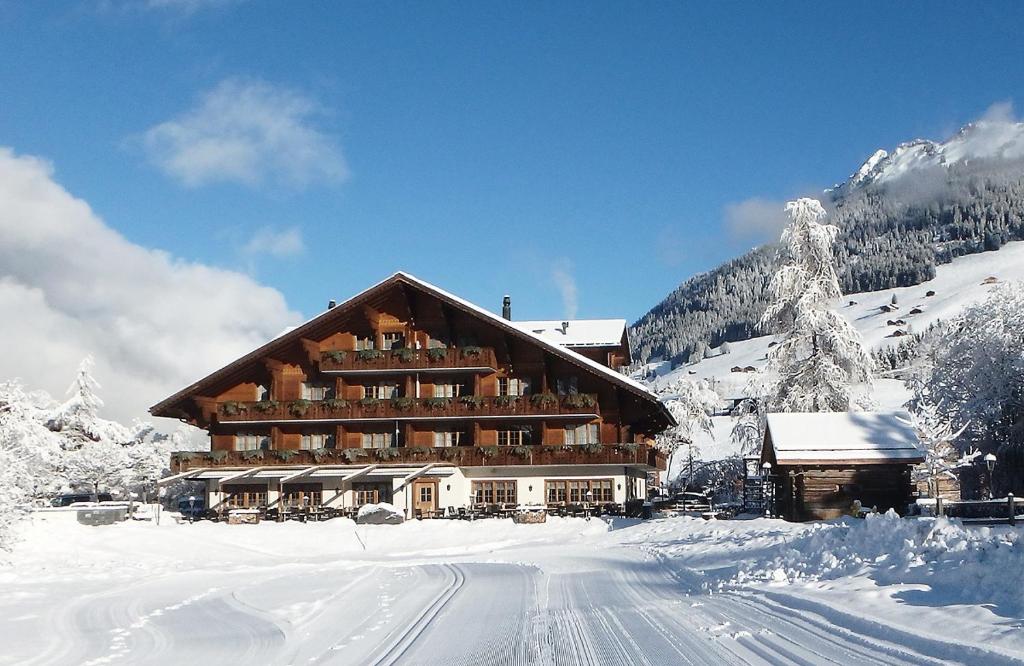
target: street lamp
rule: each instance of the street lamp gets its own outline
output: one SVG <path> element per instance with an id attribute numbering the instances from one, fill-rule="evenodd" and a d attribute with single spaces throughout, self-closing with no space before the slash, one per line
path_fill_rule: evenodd
<path id="1" fill-rule="evenodd" d="M 993 489 L 993 473 L 997 458 L 994 454 L 990 453 L 984 456 L 984 460 L 989 474 L 989 498 L 990 500 L 994 498 Z"/>
<path id="2" fill-rule="evenodd" d="M 194 512 L 196 497 L 194 496 L 189 496 L 188 498 L 190 511 L 189 514 L 189 522 L 190 524 L 194 521 L 195 511 Z"/>
<path id="3" fill-rule="evenodd" d="M 586 520 L 589 520 L 591 515 L 593 498 L 594 496 L 592 490 L 588 490 L 585 494 L 586 503 L 585 516 Z"/>
<path id="4" fill-rule="evenodd" d="M 768 491 L 768 480 L 772 466 L 770 462 L 765 461 L 761 466 L 762 476 L 762 499 L 765 516 L 770 518 L 770 511 Z"/>

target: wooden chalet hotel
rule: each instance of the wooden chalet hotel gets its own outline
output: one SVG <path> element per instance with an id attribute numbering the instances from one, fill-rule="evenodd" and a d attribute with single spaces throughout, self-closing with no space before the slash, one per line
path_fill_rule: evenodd
<path id="1" fill-rule="evenodd" d="M 176 477 L 205 481 L 207 506 L 217 510 L 245 506 L 280 508 L 305 504 L 350 509 L 367 503 L 390 502 L 412 516 L 436 516 L 452 508 L 475 506 L 617 504 L 644 498 L 648 473 L 665 469 L 665 458 L 651 446 L 654 435 L 673 423 L 670 413 L 646 388 L 616 370 L 631 361 L 624 320 L 512 322 L 508 297 L 500 317 L 410 275 L 400 272 L 277 338 L 150 408 L 152 415 L 182 419 L 211 433 L 210 453 L 175 453 L 171 465 Z"/>

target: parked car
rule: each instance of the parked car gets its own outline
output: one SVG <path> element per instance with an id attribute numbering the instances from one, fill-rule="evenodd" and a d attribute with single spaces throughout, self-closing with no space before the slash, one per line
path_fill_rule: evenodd
<path id="1" fill-rule="evenodd" d="M 112 496 L 108 493 L 100 493 L 94 496 L 92 493 L 71 493 L 59 495 L 51 501 L 51 506 L 56 507 L 65 507 L 75 503 L 84 502 L 95 502 L 93 501 L 104 502 L 113 501 Z"/>

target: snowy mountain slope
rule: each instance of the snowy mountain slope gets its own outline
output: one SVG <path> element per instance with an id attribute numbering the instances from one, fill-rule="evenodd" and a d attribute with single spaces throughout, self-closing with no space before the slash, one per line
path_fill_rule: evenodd
<path id="1" fill-rule="evenodd" d="M 968 305 L 983 300 L 999 281 L 1024 281 L 1024 242 L 1012 242 L 998 251 L 965 256 L 939 267 L 935 279 L 914 286 L 846 295 L 835 306 L 857 329 L 872 350 L 898 343 L 903 338 L 890 336 L 897 330 L 905 332 L 924 331 L 933 321 L 949 321 Z M 711 350 L 711 357 L 692 365 L 682 365 L 669 371 L 666 364 L 652 364 L 644 367 L 659 376 L 649 381 L 656 390 L 681 377 L 706 380 L 726 400 L 742 397 L 751 374 L 731 371 L 733 367 L 762 369 L 774 336 L 762 336 L 729 344 L 730 354 L 720 354 L 718 348 Z M 701 435 L 699 445 L 703 459 L 719 459 L 739 452 L 728 436 L 734 422 L 730 416 L 713 417 L 715 438 Z M 910 397 L 902 382 L 894 379 L 876 379 L 874 398 L 880 410 L 898 410 Z M 895 294 L 899 309 L 884 313 L 881 306 L 889 306 Z M 886 323 L 903 319 L 907 325 L 891 326 Z M 681 460 L 674 463 L 675 471 L 683 464 Z M 987 284 L 988 278 L 997 278 L 997 283 Z"/>
<path id="2" fill-rule="evenodd" d="M 946 167 L 978 159 L 1010 161 L 1024 158 L 1024 123 L 1010 121 L 1004 118 L 983 119 L 966 126 L 946 142 L 937 142 L 925 139 L 919 139 L 901 144 L 890 154 L 884 150 L 877 150 L 838 190 L 892 182 L 913 171 Z"/>

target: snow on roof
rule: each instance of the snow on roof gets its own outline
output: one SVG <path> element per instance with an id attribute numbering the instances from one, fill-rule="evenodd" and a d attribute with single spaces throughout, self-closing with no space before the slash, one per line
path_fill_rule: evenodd
<path id="1" fill-rule="evenodd" d="M 922 462 L 924 458 L 917 435 L 909 423 L 910 416 L 903 412 L 840 412 L 836 413 L 772 413 L 767 416 L 768 431 L 778 464 L 789 464 L 819 462 L 850 462 L 875 463 L 898 462 Z"/>
<path id="2" fill-rule="evenodd" d="M 521 329 L 560 345 L 572 347 L 597 346 L 617 346 L 621 344 L 627 323 L 625 319 L 594 319 L 590 320 L 560 320 L 512 321 L 513 325 Z"/>

